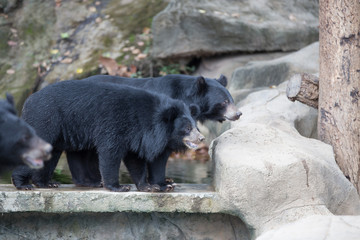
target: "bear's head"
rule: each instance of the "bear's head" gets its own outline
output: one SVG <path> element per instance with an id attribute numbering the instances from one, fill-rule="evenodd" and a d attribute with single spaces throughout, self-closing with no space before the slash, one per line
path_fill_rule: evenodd
<path id="1" fill-rule="evenodd" d="M 163 112 L 163 120 L 169 127 L 169 131 L 170 137 L 168 147 L 174 151 L 181 151 L 186 149 L 186 147 L 193 149 L 196 149 L 198 146 L 205 138 L 198 130 L 195 120 L 199 116 L 200 112 L 200 107 L 192 103 L 188 106 L 184 103 L 180 101 L 175 100 L 176 104 L 174 104 Z"/>
<path id="2" fill-rule="evenodd" d="M 242 114 L 236 106 L 232 97 L 229 92 L 226 88 L 227 82 L 227 78 L 222 74 L 219 79 L 215 79 L 205 78 L 201 76 L 197 77 L 195 83 L 194 87 L 197 101 L 196 102 L 200 107 L 200 114 L 197 119 L 202 122 L 209 120 L 222 122 L 226 120 L 234 121 L 239 119 Z"/>
<path id="3" fill-rule="evenodd" d="M 39 168 L 43 167 L 43 161 L 50 159 L 52 148 L 52 146 L 44 141 L 35 134 L 35 130 L 23 120 L 17 117 L 14 105 L 13 97 L 9 94 L 7 94 L 7 100 L 0 100 L 0 160 L 6 165 L 10 166 L 20 164 L 22 161 L 32 168 Z"/>

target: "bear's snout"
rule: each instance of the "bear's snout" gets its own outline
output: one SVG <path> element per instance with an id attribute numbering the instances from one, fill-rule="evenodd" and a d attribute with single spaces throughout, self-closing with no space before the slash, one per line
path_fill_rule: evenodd
<path id="1" fill-rule="evenodd" d="M 189 135 L 185 136 L 183 140 L 184 144 L 189 148 L 194 149 L 198 148 L 198 145 L 206 138 L 195 128 L 193 128 Z"/>
<path id="2" fill-rule="evenodd" d="M 224 116 L 227 120 L 234 121 L 238 120 L 242 114 L 239 109 L 238 110 L 235 104 L 231 104 L 227 106 Z"/>

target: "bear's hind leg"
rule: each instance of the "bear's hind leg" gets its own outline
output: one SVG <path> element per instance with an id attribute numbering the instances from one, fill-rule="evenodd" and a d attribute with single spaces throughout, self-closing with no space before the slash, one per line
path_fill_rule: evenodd
<path id="1" fill-rule="evenodd" d="M 118 151 L 113 152 L 113 149 L 103 148 L 98 148 L 99 166 L 100 172 L 102 177 L 103 183 L 104 188 L 105 188 L 111 191 L 120 192 L 126 192 L 130 190 L 130 186 L 128 185 L 120 185 L 119 182 L 119 172 L 121 160 L 124 156 L 125 155 Z"/>
<path id="2" fill-rule="evenodd" d="M 129 152 L 124 159 L 124 163 L 127 168 L 132 179 L 136 186 L 139 191 L 148 192 L 153 192 L 160 191 L 160 188 L 152 188 L 148 182 L 147 181 L 147 175 L 146 160 L 139 157 L 137 153 L 131 152 Z"/>

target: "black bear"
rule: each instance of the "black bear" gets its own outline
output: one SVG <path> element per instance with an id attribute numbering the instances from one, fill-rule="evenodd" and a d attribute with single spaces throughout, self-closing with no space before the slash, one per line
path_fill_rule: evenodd
<path id="1" fill-rule="evenodd" d="M 156 94 L 140 89 L 108 83 L 97 83 L 86 81 L 69 80 L 50 85 L 30 96 L 25 103 L 22 118 L 35 128 L 38 134 L 53 145 L 54 149 L 50 161 L 45 163 L 44 169 L 32 170 L 30 175 L 28 170 L 18 169 L 13 172 L 13 183 L 18 189 L 29 188 L 29 177 L 37 187 L 54 187 L 50 180 L 62 151 L 72 152 L 81 151 L 97 152 L 100 172 L 104 187 L 112 191 L 127 191 L 131 188 L 125 185 L 121 186 L 119 182 L 119 171 L 121 160 L 136 153 L 136 160 L 142 160 L 136 162 L 133 169 L 129 169 L 137 179 L 135 183 L 138 189 L 144 191 L 160 188 L 165 186 L 150 185 L 147 181 L 146 163 L 151 162 L 154 167 L 149 173 L 156 183 L 165 178 L 165 169 L 156 165 L 165 162 L 172 151 L 181 151 L 189 147 L 194 148 L 205 138 L 197 131 L 196 122 L 192 119 L 199 114 L 199 107 L 195 105 L 187 106 L 182 102 L 160 94 Z"/>
<path id="2" fill-rule="evenodd" d="M 221 122 L 225 120 L 233 121 L 239 119 L 241 112 L 237 109 L 233 99 L 226 88 L 227 80 L 225 76 L 221 75 L 219 79 L 205 78 L 201 76 L 198 77 L 185 75 L 169 75 L 161 77 L 140 79 L 119 77 L 106 75 L 96 75 L 80 81 L 102 82 L 106 82 L 136 87 L 159 93 L 165 94 L 174 99 L 183 100 L 187 105 L 194 104 L 200 106 L 200 114 L 195 118 L 201 122 L 208 120 L 217 121 Z M 96 153 L 92 153 L 88 151 L 80 152 L 67 152 L 67 157 L 74 183 L 79 186 L 100 186 L 101 182 L 100 175 L 96 161 Z M 136 161 L 136 155 L 133 154 L 124 159 L 124 163 L 128 167 Z M 154 183 L 151 176 L 149 176 L 149 181 Z M 148 167 L 152 169 L 151 162 Z M 133 175 L 132 179 L 136 179 Z"/>
<path id="3" fill-rule="evenodd" d="M 33 168 L 39 168 L 43 167 L 44 161 L 49 159 L 52 150 L 52 146 L 41 139 L 36 135 L 34 129 L 23 120 L 17 117 L 13 97 L 9 94 L 6 95 L 6 100 L 0 100 L 0 172 L 5 170 L 6 168 L 10 168 L 24 163 Z"/>

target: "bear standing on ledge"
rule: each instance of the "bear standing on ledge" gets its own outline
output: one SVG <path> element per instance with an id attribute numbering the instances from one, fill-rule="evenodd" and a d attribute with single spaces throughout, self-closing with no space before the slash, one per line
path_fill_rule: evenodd
<path id="1" fill-rule="evenodd" d="M 157 189 L 164 186 L 150 185 L 147 181 L 146 163 L 150 162 L 154 165 L 153 172 L 149 173 L 157 181 L 162 183 L 159 179 L 165 179 L 165 169 L 156 167 L 158 159 L 167 159 L 171 151 L 182 151 L 188 147 L 195 148 L 205 138 L 198 132 L 194 119 L 199 113 L 198 106 L 194 105 L 187 107 L 183 102 L 172 99 L 164 95 L 151 93 L 146 91 L 130 87 L 104 83 L 97 83 L 86 81 L 68 80 L 51 85 L 30 96 L 25 103 L 22 118 L 36 129 L 38 135 L 54 145 L 53 156 L 42 170 L 33 170 L 21 168 L 14 171 L 12 176 L 14 185 L 19 189 L 28 188 L 30 178 L 37 187 L 54 187 L 50 180 L 62 152 L 63 151 L 86 151 L 97 152 L 100 172 L 104 187 L 112 191 L 129 191 L 130 187 L 126 185 L 120 186 L 119 181 L 119 170 L 121 161 L 127 154 L 136 153 L 143 161 L 139 161 L 134 165 L 134 169 L 130 169 L 138 178 L 136 185 L 139 190 L 148 191 L 153 188 Z"/>
<path id="2" fill-rule="evenodd" d="M 194 104 L 200 106 L 200 113 L 195 119 L 203 122 L 207 120 L 222 122 L 226 120 L 235 121 L 241 116 L 241 112 L 237 108 L 232 97 L 226 88 L 227 80 L 225 76 L 221 75 L 219 79 L 205 78 L 201 76 L 195 77 L 196 76 L 180 75 L 168 75 L 161 77 L 136 79 L 138 78 L 128 78 L 105 75 L 97 75 L 81 80 L 102 83 L 112 83 L 120 85 L 126 85 L 135 87 L 158 93 L 164 94 L 174 99 L 183 100 L 187 105 Z M 96 187 L 101 185 L 101 179 L 97 163 L 97 156 L 96 152 L 84 151 L 67 151 L 67 158 L 74 183 L 79 186 L 85 186 Z M 136 153 L 126 155 L 124 162 L 128 169 L 133 168 L 134 163 L 142 160 L 137 157 Z M 151 170 L 154 166 L 148 163 L 149 173 L 149 181 L 153 183 L 158 183 L 151 177 Z M 161 166 L 165 170 L 167 159 L 156 165 L 157 169 Z M 137 175 L 129 171 L 134 182 L 137 182 Z M 172 186 L 168 184 L 168 190 L 171 191 Z"/>

